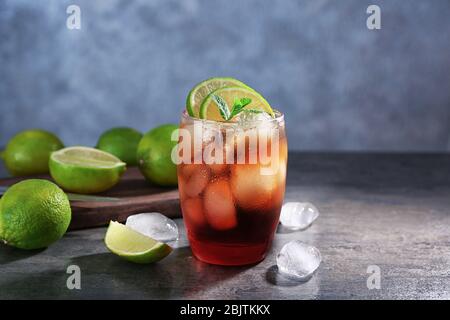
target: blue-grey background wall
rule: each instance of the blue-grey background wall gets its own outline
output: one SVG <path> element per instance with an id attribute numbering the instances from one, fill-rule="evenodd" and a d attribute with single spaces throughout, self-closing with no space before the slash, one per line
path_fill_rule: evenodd
<path id="1" fill-rule="evenodd" d="M 100 133 L 111 126 L 127 125 L 145 131 L 161 123 L 177 122 L 188 91 L 195 83 L 207 77 L 223 75 L 239 78 L 263 93 L 271 104 L 286 112 L 290 149 L 311 150 L 355 150 L 438 151 L 449 150 L 450 124 L 450 0 L 421 1 L 309 0 L 234 0 L 71 0 L 0 0 L 0 145 L 4 145 L 15 132 L 32 127 L 45 128 L 59 134 L 67 145 L 79 144 L 94 145 Z M 369 31 L 366 26 L 366 10 L 369 4 L 378 4 L 382 11 L 382 30 Z M 81 7 L 82 30 L 66 29 L 66 7 L 75 3 Z"/>

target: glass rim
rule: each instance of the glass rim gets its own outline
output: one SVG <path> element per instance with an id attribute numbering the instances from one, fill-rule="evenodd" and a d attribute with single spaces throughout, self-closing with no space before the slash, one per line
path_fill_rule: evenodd
<path id="1" fill-rule="evenodd" d="M 200 122 L 204 124 L 215 125 L 221 126 L 234 127 L 239 126 L 239 122 L 223 122 L 205 119 L 196 118 L 189 115 L 186 109 L 185 108 L 182 112 L 182 119 L 185 119 L 196 122 Z M 275 116 L 274 118 L 269 119 L 261 121 L 262 120 L 249 121 L 248 123 L 249 125 L 259 123 L 275 123 L 279 124 L 283 122 L 284 122 L 284 114 L 278 110 L 277 109 L 273 109 Z"/>

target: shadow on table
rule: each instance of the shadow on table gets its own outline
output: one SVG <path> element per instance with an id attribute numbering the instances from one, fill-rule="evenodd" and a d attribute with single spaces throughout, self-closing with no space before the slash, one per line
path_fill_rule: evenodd
<path id="1" fill-rule="evenodd" d="M 36 270 L 25 274 L 16 273 L 12 276 L 0 278 L 0 286 L 3 290 L 0 290 L 0 299 L 14 300 L 31 299 L 69 299 L 73 297 L 71 291 L 67 289 L 66 282 L 68 275 L 64 270 L 46 270 L 40 272 Z"/>
<path id="2" fill-rule="evenodd" d="M 1 252 L 0 259 L 0 265 L 7 264 L 15 261 L 20 260 L 26 259 L 40 253 L 44 251 L 46 249 L 27 250 L 23 250 L 19 249 L 0 243 L 0 248 Z"/>
<path id="3" fill-rule="evenodd" d="M 193 257 L 189 247 L 183 247 L 177 249 L 168 257 L 160 262 L 148 265 L 135 264 L 121 259 L 113 254 L 105 253 L 84 256 L 71 259 L 70 264 L 79 265 L 83 276 L 83 297 L 89 292 L 101 298 L 159 299 L 172 299 L 193 298 L 197 293 L 201 293 L 208 289 L 216 286 L 220 283 L 235 276 L 251 267 L 223 267 L 206 264 L 199 261 Z"/>
<path id="4" fill-rule="evenodd" d="M 21 268 L 19 273 L 15 273 L 8 277 L 0 277 L 0 298 L 9 299 L 100 299 L 173 299 L 194 298 L 202 294 L 209 289 L 215 288 L 228 279 L 232 278 L 251 267 L 224 267 L 205 264 L 194 258 L 189 247 L 179 247 L 168 257 L 157 263 L 146 265 L 135 264 L 124 260 L 108 252 L 104 252 L 77 257 L 51 256 L 47 257 L 45 250 L 34 250 L 30 251 L 20 250 L 1 244 L 0 265 L 11 263 L 15 261 L 29 259 L 29 268 Z M 69 265 L 77 265 L 81 272 L 81 290 L 68 290 L 67 285 L 68 278 L 72 275 L 66 272 Z M 42 253 L 42 259 L 36 260 L 32 257 Z"/>

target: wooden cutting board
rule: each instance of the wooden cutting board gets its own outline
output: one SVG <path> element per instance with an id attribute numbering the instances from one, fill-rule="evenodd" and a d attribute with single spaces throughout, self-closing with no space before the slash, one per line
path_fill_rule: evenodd
<path id="1" fill-rule="evenodd" d="M 171 218 L 181 217 L 178 190 L 175 188 L 164 188 L 153 185 L 146 181 L 140 173 L 138 169 L 132 167 L 127 170 L 122 177 L 120 182 L 114 187 L 106 192 L 96 195 L 103 196 L 120 198 L 120 200 L 115 202 L 89 202 L 71 201 L 72 213 L 72 219 L 69 230 L 82 229 L 107 225 L 110 220 L 124 222 L 128 216 L 138 213 L 149 212 L 159 212 Z M 0 179 L 0 186 L 9 186 L 22 180 L 32 178 L 40 178 L 52 180 L 49 175 L 41 175 L 39 176 L 20 178 L 12 178 Z"/>

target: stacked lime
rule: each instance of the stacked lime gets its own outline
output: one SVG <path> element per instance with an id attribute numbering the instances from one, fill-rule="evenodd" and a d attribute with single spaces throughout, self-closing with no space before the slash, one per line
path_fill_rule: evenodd
<path id="1" fill-rule="evenodd" d="M 85 147 L 70 147 L 58 151 L 51 154 L 49 164 L 51 176 L 59 186 L 68 191 L 85 194 L 102 192 L 114 186 L 119 181 L 120 177 L 126 169 L 126 164 L 113 155 L 97 149 Z"/>
<path id="2" fill-rule="evenodd" d="M 242 82 L 236 79 L 228 77 L 213 77 L 215 78 L 210 78 L 199 83 L 189 92 L 186 103 L 186 108 L 189 115 L 193 117 L 199 117 L 200 107 L 205 98 L 209 95 L 214 91 L 221 88 L 234 86 L 235 87 L 242 87 L 247 89 L 252 90 L 251 88 Z"/>
<path id="3" fill-rule="evenodd" d="M 190 92 L 187 98 L 186 108 L 189 115 L 197 118 L 218 121 L 224 121 L 223 117 L 220 112 L 215 98 L 218 97 L 222 99 L 230 110 L 235 102 L 244 99 L 250 99 L 251 102 L 244 108 L 253 112 L 264 112 L 274 117 L 273 110 L 263 96 L 244 83 L 234 78 L 216 78 L 218 77 L 205 80 L 196 85 Z"/>
<path id="4" fill-rule="evenodd" d="M 214 91 L 209 96 L 205 98 L 200 107 L 199 115 L 201 119 L 205 119 L 217 121 L 223 121 L 222 117 L 213 98 L 213 95 L 219 96 L 225 101 L 228 106 L 232 106 L 235 100 L 238 100 L 242 98 L 247 98 L 252 100 L 246 107 L 246 109 L 261 111 L 273 115 L 273 112 L 270 106 L 267 102 L 261 95 L 254 91 L 245 88 L 237 87 L 224 87 L 226 88 L 221 88 Z"/>

